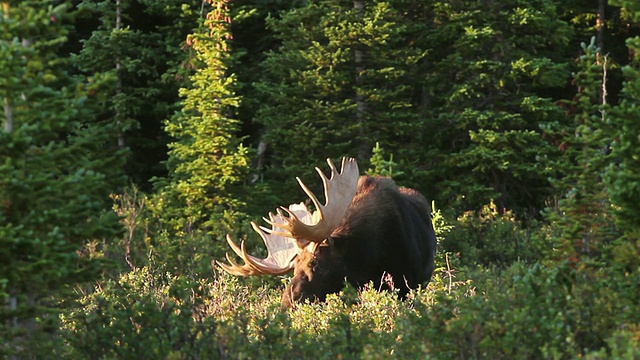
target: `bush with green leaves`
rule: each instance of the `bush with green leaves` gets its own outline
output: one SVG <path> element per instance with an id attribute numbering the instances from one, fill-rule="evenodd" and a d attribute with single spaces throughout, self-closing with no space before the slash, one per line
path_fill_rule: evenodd
<path id="1" fill-rule="evenodd" d="M 471 271 L 464 267 L 440 266 L 429 284 L 410 293 L 405 301 L 399 300 L 394 292 L 380 291 L 369 286 L 359 290 L 348 286 L 340 293 L 328 296 L 326 302 L 299 304 L 288 310 L 280 308 L 280 296 L 283 284 L 265 283 L 259 279 L 237 278 L 222 272 L 211 278 L 191 279 L 146 267 L 124 274 L 114 281 L 104 281 L 82 300 L 79 307 L 63 317 L 63 342 L 58 345 L 60 355 L 76 358 L 136 358 L 140 356 L 151 359 L 242 358 L 318 358 L 322 359 L 417 358 L 443 359 L 460 358 L 488 359 L 503 358 L 543 358 L 566 359 L 589 355 L 596 360 L 614 354 L 631 359 L 638 351 L 638 338 L 637 291 L 638 272 L 630 273 L 627 278 L 619 278 L 619 269 L 594 271 L 594 267 L 576 268 L 568 264 L 534 264 L 516 262 L 504 269 L 476 267 Z M 610 279 L 619 279 L 613 287 Z"/>
<path id="2" fill-rule="evenodd" d="M 627 330 L 622 335 L 618 324 L 625 324 L 625 302 L 621 302 L 616 293 L 607 288 L 607 280 L 594 277 L 565 265 L 547 267 L 541 264 L 529 266 L 519 262 L 504 270 L 479 271 L 469 275 L 475 278 L 463 294 L 464 287 L 454 288 L 454 292 L 437 292 L 431 295 L 437 298 L 430 306 L 415 306 L 418 316 L 408 317 L 398 322 L 408 332 L 421 335 L 423 346 L 412 349 L 411 356 L 420 354 L 412 351 L 422 351 L 431 358 L 444 359 L 458 358 L 489 359 L 503 358 L 512 359 L 534 359 L 543 358 L 564 359 L 580 357 L 590 352 L 609 354 L 623 351 L 622 343 L 633 346 L 637 333 L 637 325 L 623 325 Z M 421 294 L 421 299 L 427 298 L 430 294 Z M 638 352 L 636 348 L 624 352 Z"/>
<path id="3" fill-rule="evenodd" d="M 380 292 L 370 287 L 357 291 L 349 286 L 340 294 L 330 295 L 325 303 L 301 303 L 291 310 L 281 309 L 279 299 L 279 291 L 263 286 L 256 286 L 226 274 L 221 274 L 212 281 L 204 280 L 192 281 L 145 267 L 121 276 L 118 280 L 104 282 L 81 301 L 81 306 L 62 317 L 64 343 L 59 354 L 71 357 L 100 359 L 121 358 L 175 359 L 192 358 L 244 357 L 291 358 L 368 358 L 373 356 L 390 357 L 402 347 L 411 347 L 408 338 L 418 342 L 419 334 L 403 335 L 397 331 L 404 329 L 399 323 L 416 323 L 416 306 L 427 306 L 430 289 L 424 289 L 412 294 L 407 302 L 400 301 L 394 292 Z"/>
<path id="4" fill-rule="evenodd" d="M 544 228 L 540 226 L 539 232 L 536 231 L 537 223 L 532 220 L 526 226 L 514 216 L 513 212 L 504 209 L 500 209 L 492 202 L 476 212 L 472 211 L 466 212 L 453 223 L 453 227 L 446 238 L 442 243 L 442 251 L 453 253 L 460 257 L 461 263 L 465 265 L 494 265 L 506 267 L 517 261 L 534 262 L 543 258 L 550 247 L 550 239 Z"/>
<path id="5" fill-rule="evenodd" d="M 120 359 L 133 358 L 161 359 L 172 358 L 215 358 L 226 352 L 241 353 L 245 347 L 244 332 L 257 314 L 253 312 L 250 304 L 259 302 L 266 308 L 280 305 L 272 301 L 275 297 L 267 289 L 257 290 L 239 286 L 235 277 L 225 277 L 213 282 L 206 280 L 189 280 L 186 276 L 177 277 L 167 273 L 157 272 L 147 266 L 123 275 L 118 280 L 101 282 L 98 288 L 81 300 L 80 306 L 63 317 L 63 335 L 70 352 L 74 358 L 116 358 Z"/>

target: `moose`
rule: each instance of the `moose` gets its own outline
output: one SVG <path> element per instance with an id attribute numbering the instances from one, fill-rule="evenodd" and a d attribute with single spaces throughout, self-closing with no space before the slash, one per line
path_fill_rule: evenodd
<path id="1" fill-rule="evenodd" d="M 346 282 L 358 288 L 372 282 L 377 289 L 397 289 L 399 296 L 404 297 L 410 289 L 430 281 L 434 268 L 434 260 L 436 249 L 436 238 L 430 215 L 430 207 L 426 199 L 416 190 L 397 186 L 391 178 L 376 176 L 360 176 L 356 159 L 343 158 L 340 173 L 331 160 L 326 159 L 332 173 L 329 178 L 316 166 L 317 171 L 322 180 L 325 194 L 325 205 L 320 204 L 317 198 L 301 180 L 297 178 L 299 184 L 314 205 L 315 211 L 311 212 L 304 203 L 295 204 L 277 209 L 276 214 L 269 213 L 269 219 L 263 219 L 271 225 L 270 229 L 251 222 L 252 227 L 264 241 L 268 254 L 264 259 L 247 254 L 244 240 L 239 247 L 228 234 L 226 240 L 233 251 L 244 261 L 244 265 L 238 264 L 226 253 L 227 263 L 216 261 L 219 267 L 231 274 L 239 276 L 266 275 L 281 275 L 293 270 L 293 276 L 282 295 L 282 306 L 288 308 L 306 300 L 323 302 L 328 294 L 340 292 Z"/>

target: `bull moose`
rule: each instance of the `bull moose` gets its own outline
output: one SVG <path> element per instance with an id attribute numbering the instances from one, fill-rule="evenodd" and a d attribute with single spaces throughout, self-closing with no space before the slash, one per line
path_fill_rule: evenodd
<path id="1" fill-rule="evenodd" d="M 293 276 L 282 297 L 282 305 L 286 308 L 306 299 L 324 301 L 327 294 L 339 292 L 346 281 L 357 287 L 372 282 L 376 288 L 398 288 L 400 297 L 406 295 L 410 289 L 429 281 L 433 272 L 436 247 L 436 239 L 430 216 L 430 205 L 418 191 L 397 186 L 393 180 L 387 177 L 360 176 L 355 158 L 343 158 L 340 173 L 331 160 L 327 159 L 331 172 L 330 179 L 320 169 L 315 168 L 323 182 L 326 202 L 322 205 L 314 194 L 297 178 L 301 187 L 311 200 L 316 210 L 312 213 L 304 203 L 292 204 L 287 208 L 281 207 L 265 221 L 271 225 L 271 229 L 251 223 L 252 227 L 262 238 L 268 251 L 266 258 L 260 259 L 247 253 L 244 240 L 239 247 L 227 234 L 226 239 L 232 250 L 244 260 L 244 265 L 239 265 L 227 254 L 227 263 L 215 261 L 220 267 L 231 274 L 240 276 L 285 274 L 293 269 Z"/>

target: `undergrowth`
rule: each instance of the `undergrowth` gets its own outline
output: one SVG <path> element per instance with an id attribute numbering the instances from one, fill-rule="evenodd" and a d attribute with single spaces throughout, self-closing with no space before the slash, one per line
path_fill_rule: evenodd
<path id="1" fill-rule="evenodd" d="M 605 319 L 622 320 L 616 314 L 632 311 L 618 307 L 612 293 L 604 291 L 588 297 L 568 279 L 575 275 L 569 267 L 548 268 L 544 266 L 516 263 L 505 270 L 486 270 L 472 274 L 458 273 L 458 278 L 465 279 L 474 276 L 479 280 L 450 280 L 450 275 L 442 268 L 427 287 L 414 291 L 402 302 L 391 292 L 379 292 L 369 287 L 358 291 L 348 286 L 339 294 L 328 296 L 326 303 L 303 303 L 290 310 L 280 309 L 280 289 L 243 284 L 232 276 L 221 274 L 212 281 L 205 279 L 189 282 L 142 268 L 122 276 L 118 282 L 102 284 L 102 288 L 83 299 L 80 307 L 62 318 L 63 332 L 58 349 L 67 358 L 106 359 L 143 358 L 154 359 L 264 358 L 367 359 L 389 358 L 470 359 L 559 359 L 581 357 L 601 359 L 609 354 L 619 354 L 619 358 L 636 359 L 640 356 L 639 328 L 631 324 L 623 326 L 610 323 Z"/>
<path id="2" fill-rule="evenodd" d="M 600 262 L 580 264 L 545 260 L 527 261 L 529 255 L 539 252 L 526 246 L 529 242 L 512 217 L 495 214 L 475 220 L 469 215 L 451 225 L 436 211 L 434 217 L 439 243 L 435 272 L 429 284 L 413 291 L 402 301 L 392 292 L 379 292 L 370 285 L 358 290 L 348 286 L 322 303 L 304 303 L 287 310 L 280 308 L 280 297 L 287 279 L 239 278 L 221 272 L 205 273 L 200 270 L 185 274 L 173 274 L 170 267 L 155 266 L 153 261 L 117 276 L 107 277 L 90 289 L 84 288 L 79 300 L 60 316 L 57 330 L 44 345 L 33 349 L 34 358 L 103 359 L 301 359 L 574 359 L 640 359 L 639 273 L 636 263 L 627 261 L 625 267 L 605 265 L 619 263 L 619 258 L 637 248 L 628 243 L 610 252 L 616 261 L 603 258 Z M 496 263 L 469 261 L 469 254 L 489 254 L 498 248 L 475 248 L 467 236 L 479 228 L 487 239 L 495 238 L 513 252 Z M 549 229 L 539 229 L 538 234 L 548 233 Z M 509 241 L 519 241 L 516 247 Z"/>

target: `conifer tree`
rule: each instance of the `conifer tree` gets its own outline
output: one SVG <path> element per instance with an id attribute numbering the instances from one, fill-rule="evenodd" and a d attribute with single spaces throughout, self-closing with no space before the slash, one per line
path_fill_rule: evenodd
<path id="1" fill-rule="evenodd" d="M 68 286 L 97 276 L 96 259 L 78 256 L 86 242 L 114 238 L 119 230 L 118 218 L 110 210 L 109 194 L 118 186 L 122 186 L 118 151 L 112 152 L 107 159 L 101 157 L 103 149 L 108 147 L 109 135 L 104 127 L 93 126 L 94 114 L 87 112 L 88 95 L 82 83 L 67 72 L 70 67 L 68 60 L 57 55 L 60 46 L 65 43 L 70 17 L 67 4 L 56 1 L 9 1 L 1 3 L 0 20 L 0 90 L 4 111 L 0 116 L 3 128 L 0 132 L 0 302 L 0 337 L 4 338 L 0 345 L 0 357 L 11 356 L 26 357 L 34 356 L 28 342 L 37 336 L 39 330 L 50 330 L 56 314 Z"/>
<path id="2" fill-rule="evenodd" d="M 236 77 L 228 71 L 231 60 L 229 44 L 231 37 L 229 26 L 231 21 L 226 1 L 212 1 L 203 22 L 196 32 L 188 36 L 187 43 L 192 52 L 191 65 L 195 71 L 190 78 L 191 86 L 180 89 L 180 95 L 184 98 L 183 110 L 175 115 L 166 125 L 166 131 L 176 140 L 170 144 L 168 165 L 170 174 L 168 178 L 157 183 L 160 189 L 158 201 L 170 202 L 161 206 L 164 218 L 168 220 L 173 230 L 183 234 L 200 229 L 217 229 L 234 214 L 242 213 L 243 207 L 241 188 L 248 169 L 248 152 L 237 135 L 240 125 L 234 114 L 241 100 L 236 94 Z"/>
<path id="3" fill-rule="evenodd" d="M 623 68 L 624 82 L 620 103 L 609 111 L 613 139 L 612 150 L 613 161 L 607 169 L 606 182 L 611 201 L 615 206 L 615 216 L 619 227 L 623 234 L 613 245 L 610 265 L 613 281 L 609 280 L 606 285 L 613 283 L 621 304 L 620 318 L 624 319 L 622 327 L 637 329 L 640 322 L 640 314 L 636 311 L 640 292 L 640 236 L 640 190 L 640 110 L 638 106 L 640 99 L 640 36 L 627 37 L 628 52 L 631 56 L 630 63 Z M 622 7 L 623 18 L 631 28 L 637 29 L 640 22 L 640 2 L 626 0 L 616 0 L 611 3 Z"/>
<path id="4" fill-rule="evenodd" d="M 195 26 L 201 4 L 184 4 L 166 0 L 83 0 L 78 7 L 85 23 L 94 24 L 93 28 L 85 26 L 77 31 L 89 32 L 74 60 L 80 71 L 90 78 L 91 89 L 100 105 L 100 122 L 112 127 L 114 142 L 119 148 L 128 150 L 126 170 L 132 181 L 145 190 L 149 189 L 148 182 L 152 176 L 166 175 L 165 170 L 160 163 L 166 159 L 166 145 L 168 140 L 163 130 L 163 122 L 178 109 L 178 89 L 188 75 L 182 67 L 186 55 L 182 50 L 186 36 Z"/>
<path id="5" fill-rule="evenodd" d="M 267 178 L 278 183 L 274 190 L 287 199 L 295 198 L 297 193 L 284 194 L 289 189 L 296 191 L 295 176 L 312 176 L 309 164 L 315 164 L 327 157 L 338 158 L 345 155 L 357 157 L 364 169 L 370 157 L 370 152 L 376 142 L 400 158 L 417 158 L 414 145 L 421 143 L 424 132 L 419 115 L 412 103 L 416 85 L 418 62 L 424 54 L 415 45 L 416 29 L 405 15 L 406 9 L 390 1 L 363 1 L 349 2 L 333 0 L 308 1 L 302 6 L 280 14 L 279 18 L 270 18 L 268 24 L 280 42 L 279 49 L 269 53 L 264 63 L 261 81 L 256 85 L 261 92 L 263 101 L 256 115 L 256 121 L 264 126 L 263 135 L 272 156 Z"/>
<path id="6" fill-rule="evenodd" d="M 567 115 L 573 118 L 574 122 L 566 126 L 556 123 L 554 128 L 550 123 L 545 124 L 546 135 L 552 138 L 562 152 L 562 156 L 554 160 L 548 165 L 557 171 L 552 183 L 561 196 L 557 210 L 549 213 L 551 222 L 561 230 L 557 246 L 561 258 L 576 262 L 585 257 L 598 257 L 605 245 L 614 239 L 616 235 L 610 210 L 611 206 L 603 178 L 607 166 L 611 161 L 609 147 L 611 139 L 605 111 L 606 94 L 601 91 L 605 82 L 606 59 L 599 56 L 600 50 L 595 46 L 595 36 L 589 45 L 582 43 L 582 53 L 578 61 L 578 70 L 573 77 L 578 92 L 574 99 L 567 104 Z"/>
<path id="7" fill-rule="evenodd" d="M 425 63 L 425 85 L 427 92 L 429 117 L 426 125 L 431 139 L 425 142 L 424 157 L 430 159 L 430 166 L 425 168 L 423 182 L 437 184 L 442 191 L 436 194 L 436 200 L 455 206 L 461 210 L 477 209 L 493 199 L 498 207 L 537 213 L 552 190 L 546 178 L 544 165 L 536 160 L 540 156 L 551 156 L 554 150 L 541 136 L 540 123 L 562 120 L 562 112 L 550 96 L 568 82 L 568 66 L 564 57 L 571 33 L 570 26 L 558 18 L 553 0 L 532 0 L 527 1 L 463 1 L 455 2 L 437 1 L 432 4 L 433 28 L 423 40 L 431 49 Z"/>
<path id="8" fill-rule="evenodd" d="M 610 113 L 615 142 L 613 146 L 613 155 L 617 162 L 610 167 L 607 178 L 609 191 L 611 196 L 612 202 L 618 206 L 618 210 L 616 216 L 619 220 L 622 229 L 630 240 L 638 242 L 637 248 L 640 248 L 640 196 L 640 121 L 640 110 L 638 106 L 640 99 L 640 36 L 628 38 L 627 45 L 633 57 L 631 63 L 623 69 L 625 78 L 624 88 L 621 95 L 622 99 L 619 105 L 613 108 Z M 631 23 L 640 24 L 640 4 L 634 1 L 619 0 L 613 3 L 623 6 L 624 13 Z"/>

